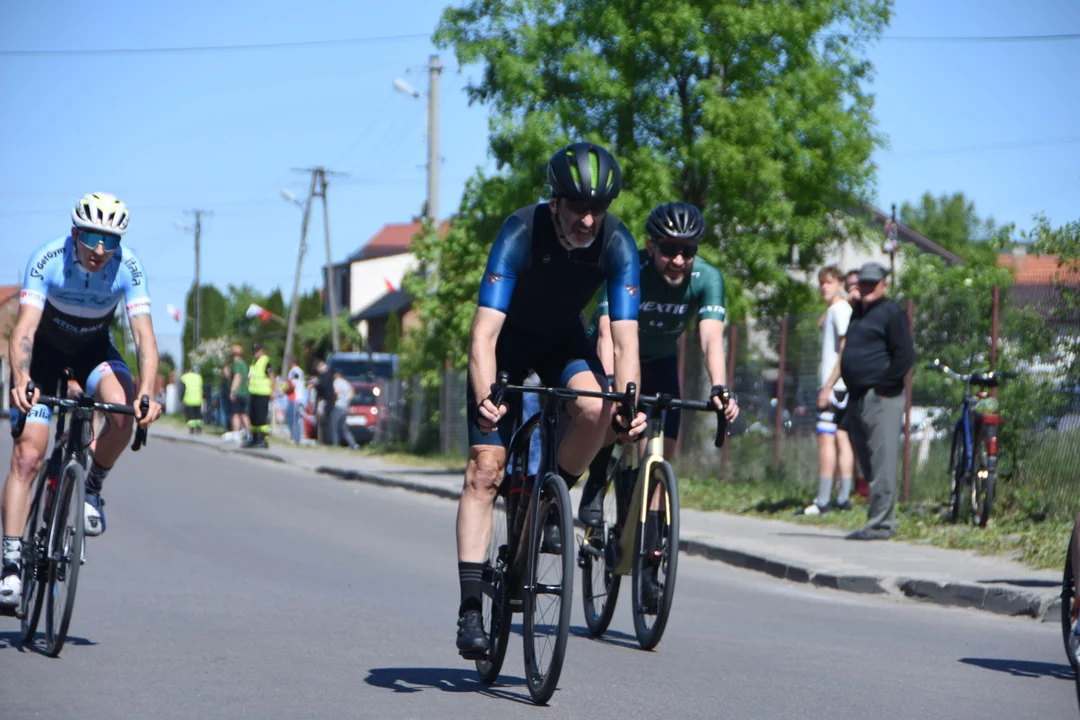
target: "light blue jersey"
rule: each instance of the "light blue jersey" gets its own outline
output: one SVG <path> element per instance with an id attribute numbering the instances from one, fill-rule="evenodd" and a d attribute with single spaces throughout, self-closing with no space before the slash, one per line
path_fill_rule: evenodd
<path id="1" fill-rule="evenodd" d="M 35 250 L 28 263 L 19 302 L 42 309 L 43 315 L 37 336 L 64 352 L 72 353 L 108 334 L 110 323 L 119 302 L 123 298 L 129 317 L 150 313 L 150 300 L 146 276 L 139 261 L 131 249 L 120 246 L 100 272 L 90 273 L 78 263 L 74 240 L 70 236 L 55 239 Z"/>

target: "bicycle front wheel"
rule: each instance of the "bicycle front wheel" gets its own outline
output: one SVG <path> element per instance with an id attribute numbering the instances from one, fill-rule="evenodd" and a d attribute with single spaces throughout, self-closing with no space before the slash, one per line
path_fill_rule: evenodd
<path id="1" fill-rule="evenodd" d="M 39 620 L 44 597 L 48 570 L 47 561 L 47 547 L 53 501 L 55 494 L 55 481 L 51 482 L 46 476 L 49 467 L 48 462 L 42 469 L 36 483 L 29 517 L 22 541 L 21 571 L 22 595 L 19 611 L 23 645 L 33 641 Z"/>
<path id="2" fill-rule="evenodd" d="M 1080 673 L 1080 665 L 1071 646 L 1071 638 L 1073 626 L 1077 620 L 1077 599 L 1075 593 L 1075 572 L 1072 559 L 1074 543 L 1076 542 L 1076 533 L 1075 528 L 1069 540 L 1063 574 L 1061 596 L 1061 625 L 1063 641 L 1067 658 L 1074 671 Z"/>
<path id="3" fill-rule="evenodd" d="M 538 522 L 530 528 L 528 568 L 524 594 L 523 640 L 526 677 L 531 698 L 538 704 L 546 703 L 555 691 L 562 667 L 569 632 L 573 586 L 574 559 L 573 544 L 574 533 L 570 496 L 564 480 L 556 474 L 550 473 L 544 477 L 539 492 L 534 501 L 539 503 Z M 545 543 L 545 529 L 548 525 L 559 527 L 560 543 Z"/>
<path id="4" fill-rule="evenodd" d="M 73 609 L 84 539 L 85 470 L 76 462 L 69 462 L 62 473 L 59 493 L 55 503 L 48 543 L 49 567 L 45 604 L 46 637 L 45 652 L 55 658 L 61 651 L 66 638 Z"/>
<path id="5" fill-rule="evenodd" d="M 972 522 L 979 527 L 986 527 L 988 521 L 991 514 L 996 488 L 997 462 L 996 454 L 991 456 L 990 446 L 996 438 L 996 427 L 989 425 L 984 425 L 981 430 L 975 447 L 974 468 L 971 493 Z"/>
<path id="6" fill-rule="evenodd" d="M 654 464 L 651 468 L 643 499 L 652 508 L 658 499 L 659 515 L 655 537 L 647 538 L 646 525 L 636 518 L 637 535 L 632 569 L 633 583 L 633 616 L 636 635 L 642 649 L 651 650 L 660 642 L 669 617 L 674 595 L 679 546 L 679 504 L 677 482 L 670 464 L 665 461 Z"/>
<path id="7" fill-rule="evenodd" d="M 503 665 L 512 619 L 508 578 L 508 531 L 506 490 L 511 482 L 508 475 L 504 480 L 493 511 L 492 531 L 488 554 L 484 564 L 483 579 L 482 611 L 484 628 L 489 640 L 489 648 L 486 657 L 475 661 L 478 675 L 482 683 L 489 685 L 496 681 Z"/>
<path id="8" fill-rule="evenodd" d="M 615 572 L 620 533 L 617 515 L 616 491 L 610 474 L 604 491 L 603 510 L 603 526 L 599 528 L 587 528 L 579 553 L 579 564 L 582 570 L 582 599 L 586 624 L 592 636 L 601 636 L 609 627 L 616 605 L 621 579 Z"/>

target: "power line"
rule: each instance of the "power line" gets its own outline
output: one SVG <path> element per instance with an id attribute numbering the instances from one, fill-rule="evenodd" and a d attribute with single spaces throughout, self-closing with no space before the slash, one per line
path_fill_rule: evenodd
<path id="1" fill-rule="evenodd" d="M 988 36 L 884 36 L 880 39 L 885 41 L 906 42 L 1046 42 L 1080 40 L 1080 34 L 1047 34 L 1045 35 Z M 834 38 L 842 35 L 833 35 Z"/>
<path id="2" fill-rule="evenodd" d="M 184 53 L 251 50 L 261 50 L 341 45 L 355 45 L 385 42 L 396 42 L 430 38 L 428 33 L 409 34 L 323 40 L 205 46 L 182 46 L 151 48 L 129 48 L 66 50 L 0 50 L 0 56 L 76 56 L 99 55 Z"/>
<path id="3" fill-rule="evenodd" d="M 1060 138 L 1014 142 L 1004 142 L 965 146 L 896 152 L 887 150 L 887 154 L 896 158 L 913 157 L 922 157 L 953 154 L 968 152 L 995 150 L 1020 149 L 1045 146 L 1056 146 L 1076 143 L 1080 143 L 1080 136 Z"/>

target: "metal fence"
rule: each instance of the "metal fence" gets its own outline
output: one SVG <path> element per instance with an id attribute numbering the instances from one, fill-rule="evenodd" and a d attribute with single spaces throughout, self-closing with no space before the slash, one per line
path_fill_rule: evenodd
<path id="1" fill-rule="evenodd" d="M 910 313 L 917 358 L 912 375 L 903 437 L 902 499 L 912 502 L 941 503 L 948 495 L 947 468 L 951 431 L 963 392 L 962 385 L 922 366 L 937 357 L 962 373 L 994 367 L 1019 371 L 1021 377 L 996 391 L 1002 414 L 999 502 L 1005 510 L 1041 517 L 1067 516 L 1080 492 L 1080 303 L 1075 289 L 1048 280 L 1014 287 L 1007 291 L 959 292 L 916 305 L 901 297 L 896 301 Z M 726 332 L 730 385 L 738 396 L 741 413 L 722 452 L 713 448 L 714 418 L 702 413 L 684 413 L 676 467 L 680 475 L 734 482 L 778 482 L 804 486 L 810 499 L 817 481 L 816 401 L 821 353 L 820 313 L 728 325 Z M 398 392 L 387 409 L 381 438 L 461 456 L 467 454 L 465 371 L 445 369 L 440 388 L 425 391 L 415 379 L 395 382 Z M 710 387 L 696 334 L 692 330 L 683 337 L 680 351 L 683 397 L 706 398 Z"/>

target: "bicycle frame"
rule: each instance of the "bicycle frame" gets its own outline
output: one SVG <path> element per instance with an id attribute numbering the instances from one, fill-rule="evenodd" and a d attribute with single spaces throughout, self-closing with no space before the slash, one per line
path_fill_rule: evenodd
<path id="1" fill-rule="evenodd" d="M 629 508 L 619 540 L 619 561 L 614 569 L 614 573 L 625 576 L 631 573 L 637 532 L 625 532 L 627 522 L 632 518 L 637 518 L 637 522 L 642 526 L 646 521 L 650 502 L 644 498 L 645 488 L 653 466 L 664 461 L 663 451 L 664 437 L 663 426 L 667 411 L 667 407 L 657 406 L 650 411 L 649 427 L 644 454 L 638 463 L 637 458 L 636 443 L 623 446 L 623 454 L 619 461 L 629 469 L 634 467 L 634 462 L 639 464 Z M 665 495 L 665 519 L 670 522 L 671 511 L 669 498 Z"/>

